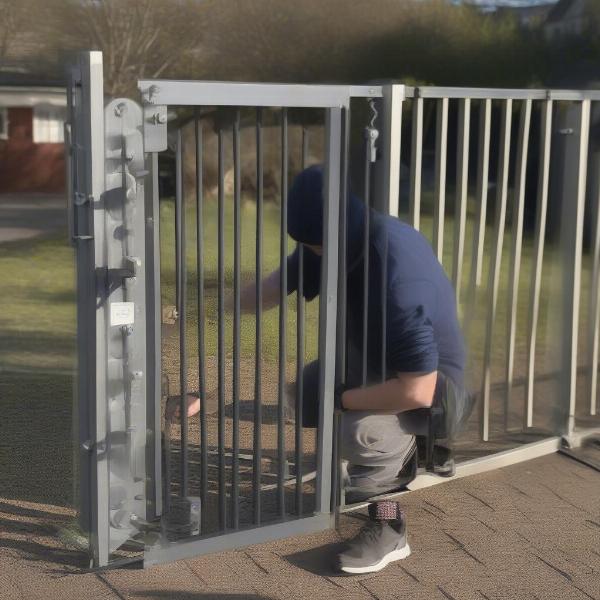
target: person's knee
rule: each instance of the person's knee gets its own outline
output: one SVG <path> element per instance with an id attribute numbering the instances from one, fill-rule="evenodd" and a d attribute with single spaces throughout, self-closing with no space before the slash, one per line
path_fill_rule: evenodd
<path id="1" fill-rule="evenodd" d="M 344 413 L 343 440 L 343 447 L 349 456 L 363 455 L 375 453 L 383 454 L 394 454 L 399 450 L 401 438 L 406 437 L 399 425 L 396 415 L 377 415 L 361 413 L 350 413 Z"/>

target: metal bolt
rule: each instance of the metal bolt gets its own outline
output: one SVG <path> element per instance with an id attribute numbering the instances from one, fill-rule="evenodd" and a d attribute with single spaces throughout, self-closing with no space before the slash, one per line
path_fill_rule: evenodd
<path id="1" fill-rule="evenodd" d="M 152 101 L 152 97 L 158 93 L 160 88 L 156 85 L 151 85 L 148 91 L 148 99 Z"/>
<path id="2" fill-rule="evenodd" d="M 142 379 L 143 375 L 143 371 L 133 371 L 131 375 L 132 379 L 137 380 Z"/>
<path id="3" fill-rule="evenodd" d="M 164 113 L 157 113 L 154 115 L 155 123 L 160 124 L 166 124 L 167 122 L 167 115 Z"/>
<path id="4" fill-rule="evenodd" d="M 127 108 L 126 104 L 124 103 L 119 103 L 115 108 L 114 110 L 115 116 L 120 117 L 126 112 Z"/>
<path id="5" fill-rule="evenodd" d="M 121 331 L 126 335 L 131 335 L 133 332 L 133 326 L 131 325 L 125 325 L 121 326 Z"/>

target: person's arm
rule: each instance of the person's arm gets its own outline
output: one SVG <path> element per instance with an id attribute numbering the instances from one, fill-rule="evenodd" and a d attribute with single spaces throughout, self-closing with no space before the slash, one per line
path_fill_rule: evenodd
<path id="1" fill-rule="evenodd" d="M 381 384 L 348 390 L 343 393 L 340 399 L 342 406 L 349 410 L 374 410 L 395 413 L 411 410 L 430 407 L 433 401 L 437 379 L 438 353 L 430 314 L 435 292 L 427 281 L 417 281 L 406 284 L 393 286 L 388 293 L 388 304 L 387 351 L 386 360 L 389 374 L 396 372 L 396 376 Z"/>
<path id="2" fill-rule="evenodd" d="M 357 388 L 345 391 L 341 397 L 342 407 L 348 410 L 374 410 L 395 413 L 416 409 L 430 407 L 433 401 L 437 378 L 437 371 L 429 373 L 400 373 L 395 377 L 383 383 L 363 388 Z"/>
<path id="3" fill-rule="evenodd" d="M 262 280 L 262 306 L 263 310 L 268 310 L 278 305 L 280 298 L 280 270 L 277 269 Z M 242 288 L 240 295 L 240 303 L 242 312 L 247 313 L 255 312 L 256 308 L 256 282 L 251 282 Z"/>

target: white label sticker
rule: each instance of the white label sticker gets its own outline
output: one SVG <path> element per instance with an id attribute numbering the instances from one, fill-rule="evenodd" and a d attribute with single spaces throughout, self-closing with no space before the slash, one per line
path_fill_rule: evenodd
<path id="1" fill-rule="evenodd" d="M 111 326 L 129 325 L 134 323 L 134 310 L 135 306 L 133 302 L 112 302 L 110 306 L 110 318 Z"/>

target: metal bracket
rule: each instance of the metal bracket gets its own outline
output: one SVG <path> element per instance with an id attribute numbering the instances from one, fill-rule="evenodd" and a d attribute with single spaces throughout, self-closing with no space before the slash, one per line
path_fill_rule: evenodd
<path id="1" fill-rule="evenodd" d="M 142 263 L 138 257 L 128 256 L 124 258 L 124 266 L 117 268 L 98 267 L 96 270 L 98 284 L 104 286 L 109 296 L 114 290 L 123 285 L 125 279 L 132 279 L 136 277 L 138 270 Z"/>
<path id="2" fill-rule="evenodd" d="M 155 105 L 144 103 L 143 110 L 143 132 L 144 148 L 146 152 L 157 152 L 167 150 L 167 106 L 163 105 Z"/>

